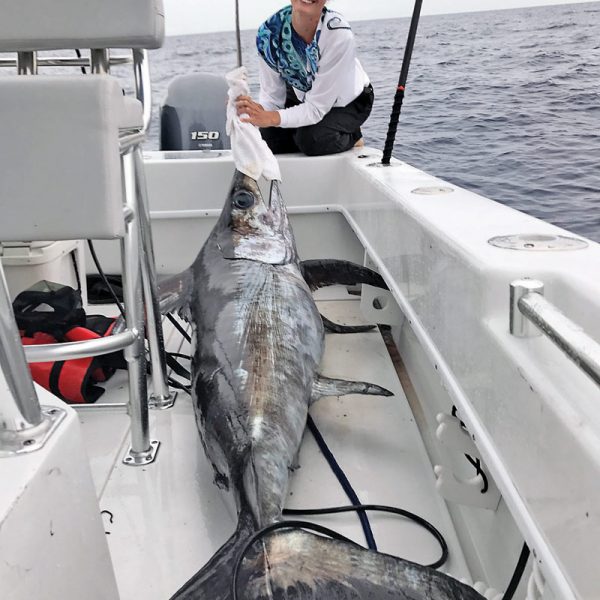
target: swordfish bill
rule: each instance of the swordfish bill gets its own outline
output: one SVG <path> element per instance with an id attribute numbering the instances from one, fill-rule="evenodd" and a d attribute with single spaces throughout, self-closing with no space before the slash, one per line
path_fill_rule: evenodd
<path id="1" fill-rule="evenodd" d="M 323 378 L 318 371 L 323 352 L 324 327 L 310 290 L 316 285 L 336 283 L 335 270 L 320 266 L 311 272 L 309 285 L 305 278 L 311 269 L 301 268 L 285 206 L 276 181 L 272 184 L 269 199 L 264 199 L 255 180 L 236 171 L 222 214 L 191 268 L 160 285 L 162 311 L 178 311 L 192 326 L 192 394 L 196 419 L 204 450 L 213 467 L 216 485 L 232 491 L 239 517 L 236 531 L 204 567 L 174 594 L 173 600 L 233 600 L 232 581 L 235 563 L 240 558 L 236 589 L 239 600 L 311 599 L 428 600 L 482 600 L 478 593 L 449 577 L 409 562 L 299 530 L 273 532 L 251 546 L 242 560 L 239 554 L 258 530 L 282 520 L 282 511 L 288 488 L 289 474 L 298 453 L 310 405 L 324 395 L 361 394 L 389 396 L 390 392 L 374 384 Z M 361 280 L 361 266 L 350 278 Z M 348 282 L 348 267 L 342 271 L 343 283 Z"/>

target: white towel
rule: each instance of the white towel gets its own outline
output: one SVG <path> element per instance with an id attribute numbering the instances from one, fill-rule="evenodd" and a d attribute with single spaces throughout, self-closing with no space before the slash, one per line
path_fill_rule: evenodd
<path id="1" fill-rule="evenodd" d="M 268 180 L 275 180 L 282 181 L 278 162 L 270 149 L 261 136 L 259 129 L 255 126 L 249 123 L 242 122 L 238 115 L 234 100 L 241 95 L 249 95 L 249 88 L 247 82 L 247 76 L 245 67 L 240 67 L 228 73 L 226 77 L 229 86 L 227 112 L 227 123 L 226 130 L 231 139 L 232 152 L 236 168 L 241 172 L 256 180 L 263 176 Z"/>

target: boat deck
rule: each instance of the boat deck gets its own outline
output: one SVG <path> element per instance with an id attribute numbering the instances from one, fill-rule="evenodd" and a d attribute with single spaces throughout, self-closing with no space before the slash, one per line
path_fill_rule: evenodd
<path id="1" fill-rule="evenodd" d="M 236 528 L 232 502 L 224 501 L 225 494 L 213 484 L 213 472 L 200 444 L 190 397 L 180 391 L 174 408 L 164 411 L 150 411 L 151 437 L 162 442 L 156 463 L 135 469 L 121 464 L 128 444 L 129 418 L 123 409 L 79 412 L 101 508 L 104 514 L 107 535 L 122 600 L 166 600 L 205 563 Z M 441 569 L 459 578 L 470 578 L 447 508 L 435 489 L 435 479 L 421 436 L 380 332 L 376 329 L 372 332 L 349 335 L 327 334 L 322 372 L 329 376 L 374 382 L 395 392 L 391 398 L 356 396 L 324 398 L 313 406 L 311 414 L 363 503 L 387 504 L 415 512 L 435 525 L 444 534 L 450 549 L 450 561 Z M 300 467 L 292 475 L 287 508 L 315 508 L 350 504 L 310 434 L 306 431 L 299 458 Z M 370 521 L 380 550 L 418 562 L 431 563 L 440 556 L 439 546 L 430 534 L 413 523 L 391 515 L 373 514 Z M 362 324 L 358 299 L 337 288 L 319 292 L 318 305 L 323 314 L 340 323 Z M 364 544 L 362 529 L 354 513 L 312 519 Z M 126 402 L 125 373 L 117 373 L 108 384 L 103 402 Z M 168 351 L 187 353 L 187 343 L 182 342 L 180 334 L 167 322 L 164 329 Z"/>

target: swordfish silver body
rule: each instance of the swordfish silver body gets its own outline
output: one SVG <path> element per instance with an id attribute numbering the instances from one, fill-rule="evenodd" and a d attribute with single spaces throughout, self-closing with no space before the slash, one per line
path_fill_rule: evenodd
<path id="1" fill-rule="evenodd" d="M 322 356 L 324 331 L 311 292 L 301 274 L 294 243 L 279 192 L 273 190 L 269 210 L 257 205 L 261 193 L 256 190 L 255 206 L 243 211 L 237 207 L 223 213 L 225 231 L 218 226 L 208 240 L 193 266 L 194 285 L 190 305 L 190 321 L 195 324 L 195 345 L 192 368 L 196 413 L 206 451 L 215 469 L 217 483 L 232 488 L 237 497 L 239 510 L 249 510 L 257 528 L 279 519 L 288 484 L 288 471 L 296 456 L 305 426 L 314 381 Z M 261 240 L 247 240 L 252 227 L 260 232 Z M 257 184 L 247 178 L 241 178 L 250 189 Z M 237 235 L 245 235 L 245 245 L 237 242 Z"/>

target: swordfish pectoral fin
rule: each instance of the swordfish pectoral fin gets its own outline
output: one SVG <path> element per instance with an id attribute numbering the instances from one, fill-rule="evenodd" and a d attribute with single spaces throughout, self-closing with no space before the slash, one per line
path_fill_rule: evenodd
<path id="1" fill-rule="evenodd" d="M 185 310 L 188 306 L 193 282 L 193 277 L 191 269 L 187 269 L 181 273 L 166 278 L 158 283 L 158 301 L 160 313 L 164 315 L 175 312 L 179 313 L 183 318 L 188 319 Z"/>
<path id="2" fill-rule="evenodd" d="M 389 397 L 393 395 L 392 392 L 380 386 L 365 382 L 350 381 L 326 377 L 319 375 L 315 380 L 313 384 L 311 398 L 313 403 L 323 396 L 339 396 L 353 394 L 372 395 Z"/>
<path id="3" fill-rule="evenodd" d="M 193 576 L 172 596 L 170 600 L 231 600 L 231 581 L 236 561 L 240 551 L 244 547 L 244 543 L 252 535 L 252 525 L 249 518 L 245 518 L 242 514 L 235 533 L 229 539 L 214 555 L 207 564 L 203 567 Z"/>
<path id="4" fill-rule="evenodd" d="M 300 263 L 301 272 L 306 282 L 313 291 L 319 288 L 334 285 L 349 285 L 366 284 L 383 289 L 388 289 L 387 285 L 380 274 L 368 268 L 348 261 L 330 259 L 326 260 L 308 260 Z"/>
<path id="5" fill-rule="evenodd" d="M 187 269 L 186 271 L 166 278 L 157 284 L 157 297 L 158 310 L 162 316 L 177 311 L 185 320 L 189 320 L 185 309 L 188 307 L 192 283 L 192 274 L 191 269 Z M 114 334 L 122 332 L 126 327 L 125 319 L 120 315 L 115 322 L 112 332 Z"/>

